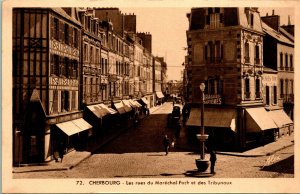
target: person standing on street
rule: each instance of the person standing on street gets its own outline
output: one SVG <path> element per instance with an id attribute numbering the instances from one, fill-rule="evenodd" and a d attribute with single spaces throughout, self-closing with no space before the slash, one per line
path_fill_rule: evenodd
<path id="1" fill-rule="evenodd" d="M 211 149 L 210 152 L 210 161 L 211 165 L 210 168 L 211 174 L 215 174 L 215 173 L 214 169 L 216 160 L 217 160 L 215 151 Z"/>
<path id="2" fill-rule="evenodd" d="M 167 135 L 165 135 L 163 140 L 163 144 L 166 154 L 167 155 L 168 155 L 168 151 L 170 144 L 170 140 Z"/>

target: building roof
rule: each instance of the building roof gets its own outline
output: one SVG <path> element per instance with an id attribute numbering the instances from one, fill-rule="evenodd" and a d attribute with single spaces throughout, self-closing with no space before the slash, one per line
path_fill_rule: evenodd
<path id="1" fill-rule="evenodd" d="M 81 26 L 81 23 L 79 21 L 72 17 L 67 14 L 62 8 L 58 7 L 55 7 L 51 8 L 51 10 L 60 15 L 76 24 Z"/>
<path id="2" fill-rule="evenodd" d="M 266 33 L 272 37 L 276 39 L 280 42 L 292 45 L 294 45 L 294 43 L 284 36 L 279 32 L 273 29 L 269 26 L 266 23 L 262 22 L 262 26 L 265 33 Z"/>

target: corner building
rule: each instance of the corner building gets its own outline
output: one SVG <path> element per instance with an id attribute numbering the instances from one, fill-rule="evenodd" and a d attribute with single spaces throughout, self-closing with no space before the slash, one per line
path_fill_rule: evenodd
<path id="1" fill-rule="evenodd" d="M 209 142 L 218 147 L 227 148 L 244 149 L 250 143 L 254 141 L 260 141 L 269 135 L 272 139 L 276 126 L 272 118 L 267 116 L 267 112 L 264 108 L 263 97 L 262 79 L 263 69 L 263 40 L 264 34 L 258 8 L 192 8 L 191 13 L 187 14 L 189 22 L 189 28 L 187 32 L 188 53 L 186 66 L 187 76 L 189 103 L 191 104 L 190 119 L 186 122 L 192 139 L 198 131 L 201 124 L 199 115 L 201 114 L 199 106 L 201 102 L 201 92 L 199 88 L 200 83 L 205 82 L 205 95 L 204 124 L 206 132 L 210 135 Z"/>

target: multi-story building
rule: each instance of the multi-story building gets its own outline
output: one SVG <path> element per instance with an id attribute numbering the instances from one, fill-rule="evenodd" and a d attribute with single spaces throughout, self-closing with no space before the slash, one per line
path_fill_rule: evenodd
<path id="1" fill-rule="evenodd" d="M 49 161 L 55 158 L 60 147 L 68 152 L 87 143 L 92 135 L 100 135 L 103 128 L 107 129 L 114 125 L 123 125 L 128 124 L 133 113 L 129 98 L 140 99 L 150 108 L 154 103 L 153 85 L 155 82 L 152 75 L 154 71 L 151 50 L 151 33 L 136 35 L 136 15 L 125 16 L 116 8 L 14 8 L 13 13 L 13 103 L 14 163 L 28 163 Z"/>
<path id="2" fill-rule="evenodd" d="M 294 105 L 294 39 L 293 35 L 288 32 L 280 26 L 280 15 L 274 15 L 274 10 L 272 15 L 262 17 L 263 24 L 262 22 L 263 29 L 265 33 L 264 42 L 264 65 L 278 72 L 277 84 L 278 88 L 277 92 L 278 106 L 283 107 L 286 113 L 293 119 Z M 283 26 L 287 29 L 293 29 L 293 25 L 288 24 L 288 26 Z"/>
<path id="3" fill-rule="evenodd" d="M 188 126 L 200 126 L 200 109 L 196 107 L 202 102 L 202 94 L 199 87 L 200 83 L 205 83 L 204 100 L 205 105 L 204 124 L 208 133 L 210 134 L 211 142 L 222 147 L 228 147 L 245 148 L 248 142 L 257 141 L 264 135 L 273 138 L 277 128 L 273 120 L 264 107 L 262 82 L 263 68 L 263 47 L 264 49 L 263 39 L 265 34 L 263 30 L 261 19 L 257 8 L 193 8 L 187 16 L 189 20 L 189 29 L 187 32 L 188 52 L 187 69 L 188 82 L 187 86 L 191 87 L 189 97 L 189 101 L 193 107 L 190 114 L 190 118 L 187 123 Z"/>
<path id="4" fill-rule="evenodd" d="M 65 148 L 70 149 L 76 146 L 78 136 L 72 135 L 80 132 L 84 133 L 91 127 L 87 122 L 82 119 L 82 113 L 79 106 L 80 81 L 81 39 L 81 24 L 78 20 L 76 13 L 74 9 L 51 8 L 17 8 L 13 10 L 13 103 L 14 152 L 14 162 L 30 163 L 33 162 L 41 162 L 51 160 L 59 141 L 64 143 Z"/>

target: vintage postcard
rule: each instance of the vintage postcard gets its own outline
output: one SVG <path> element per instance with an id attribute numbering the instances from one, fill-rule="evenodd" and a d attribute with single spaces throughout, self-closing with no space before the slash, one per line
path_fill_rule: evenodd
<path id="1" fill-rule="evenodd" d="M 296 193 L 300 191 L 299 180 L 299 158 L 296 144 L 299 140 L 299 112 L 295 106 L 299 89 L 297 77 L 298 67 L 297 37 L 298 31 L 299 5 L 298 1 L 194 1 L 172 0 L 153 1 L 149 0 L 135 1 L 131 0 L 115 1 L 98 0 L 82 1 L 25 1 L 10 0 L 2 2 L 2 193 L 122 193 L 207 193 L 248 192 Z"/>

